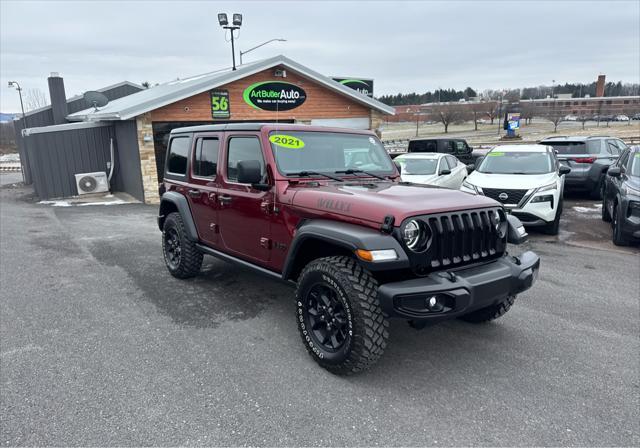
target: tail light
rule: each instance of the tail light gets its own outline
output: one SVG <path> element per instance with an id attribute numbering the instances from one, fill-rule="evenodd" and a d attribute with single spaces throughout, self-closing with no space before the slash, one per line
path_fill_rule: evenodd
<path id="1" fill-rule="evenodd" d="M 584 157 L 582 158 L 572 158 L 571 160 L 577 163 L 584 163 L 591 164 L 595 162 L 597 158 L 593 157 Z"/>

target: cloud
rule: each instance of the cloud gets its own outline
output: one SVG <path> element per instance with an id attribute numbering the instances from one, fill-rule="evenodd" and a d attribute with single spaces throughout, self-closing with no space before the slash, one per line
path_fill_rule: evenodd
<path id="1" fill-rule="evenodd" d="M 640 7 L 638 2 L 561 2 L 393 2 L 197 2 L 108 1 L 102 2 L 24 2 L 2 1 L 0 7 L 0 111 L 16 111 L 19 107 L 17 95 L 5 87 L 8 80 L 19 80 L 25 88 L 39 88 L 47 92 L 46 78 L 52 70 L 64 75 L 68 95 L 72 95 L 125 80 L 159 82 L 191 76 L 230 65 L 230 47 L 217 23 L 216 12 L 243 13 L 244 21 L 237 44 L 237 49 L 246 49 L 268 39 L 282 37 L 289 41 L 272 43 L 245 56 L 246 62 L 282 53 L 324 74 L 369 77 L 374 78 L 376 94 L 431 90 L 439 87 L 460 89 L 469 86 L 479 89 L 525 86 L 558 82 L 593 81 L 599 73 L 606 73 L 609 80 L 638 82 L 640 77 Z"/>

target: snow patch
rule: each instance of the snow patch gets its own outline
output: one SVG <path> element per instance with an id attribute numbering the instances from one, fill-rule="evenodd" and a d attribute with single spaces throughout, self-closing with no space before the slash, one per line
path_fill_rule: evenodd
<path id="1" fill-rule="evenodd" d="M 48 205 L 50 205 L 56 207 L 70 207 L 73 205 L 67 201 L 40 201 L 39 204 Z"/>
<path id="2" fill-rule="evenodd" d="M 580 213 L 586 213 L 599 212 L 602 206 L 601 204 L 594 204 L 593 208 L 589 207 L 575 206 L 572 207 L 572 209 Z"/>
<path id="3" fill-rule="evenodd" d="M 80 206 L 84 206 L 105 205 L 111 205 L 126 204 L 126 202 L 118 199 L 119 200 L 110 201 L 98 202 L 94 202 L 80 203 L 76 205 Z"/>

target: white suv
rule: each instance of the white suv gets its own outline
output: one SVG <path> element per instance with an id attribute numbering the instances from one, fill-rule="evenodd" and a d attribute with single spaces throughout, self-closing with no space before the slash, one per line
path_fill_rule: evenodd
<path id="1" fill-rule="evenodd" d="M 484 195 L 502 203 L 507 211 L 520 219 L 525 226 L 541 226 L 545 232 L 554 235 L 558 233 L 560 216 L 562 212 L 562 200 L 564 185 L 564 175 L 570 172 L 570 168 L 559 164 L 552 146 L 534 145 L 508 145 L 495 147 L 483 158 L 477 160 L 475 172 L 471 173 L 462 185 L 461 190 L 470 193 Z"/>

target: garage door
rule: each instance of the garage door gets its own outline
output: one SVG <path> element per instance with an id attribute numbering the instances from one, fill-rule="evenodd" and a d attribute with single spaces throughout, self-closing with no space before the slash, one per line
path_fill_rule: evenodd
<path id="1" fill-rule="evenodd" d="M 370 122 L 369 117 L 356 117 L 354 118 L 330 119 L 311 119 L 311 125 L 320 126 L 325 126 L 346 128 L 355 129 L 370 129 Z"/>

